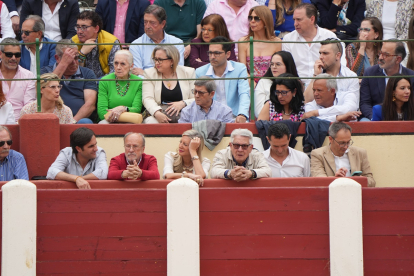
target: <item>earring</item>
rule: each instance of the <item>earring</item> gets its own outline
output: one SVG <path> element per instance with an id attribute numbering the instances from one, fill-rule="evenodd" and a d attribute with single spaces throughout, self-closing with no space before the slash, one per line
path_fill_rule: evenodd
<path id="1" fill-rule="evenodd" d="M 394 103 L 396 100 L 395 95 L 394 93 L 392 100 Z"/>
<path id="2" fill-rule="evenodd" d="M 173 68 L 173 64 L 171 64 L 171 68 Z"/>

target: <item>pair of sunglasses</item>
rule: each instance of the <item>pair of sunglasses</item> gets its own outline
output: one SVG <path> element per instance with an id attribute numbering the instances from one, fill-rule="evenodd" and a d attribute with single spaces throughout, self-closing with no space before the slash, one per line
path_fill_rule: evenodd
<path id="1" fill-rule="evenodd" d="M 11 144 L 12 146 L 12 140 L 7 140 L 9 141 L 0 141 L 0 147 L 4 146 L 5 143 L 8 143 L 6 144 L 10 146 Z"/>
<path id="2" fill-rule="evenodd" d="M 8 58 L 12 58 L 13 56 L 13 54 L 16 58 L 20 58 L 21 56 L 21 52 L 15 52 L 17 53 L 9 52 L 3 52 L 6 57 Z"/>

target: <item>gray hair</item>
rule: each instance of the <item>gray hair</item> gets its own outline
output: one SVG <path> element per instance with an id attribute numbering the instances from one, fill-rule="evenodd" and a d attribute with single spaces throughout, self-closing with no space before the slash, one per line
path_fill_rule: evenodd
<path id="1" fill-rule="evenodd" d="M 12 135 L 10 131 L 6 126 L 1 126 L 0 124 L 0 132 L 4 130 L 6 130 L 8 133 L 10 137 L 10 139 L 12 139 Z"/>
<path id="2" fill-rule="evenodd" d="M 394 49 L 395 54 L 401 57 L 401 61 L 403 61 L 407 55 L 404 43 L 400 41 L 386 41 L 384 42 L 395 43 L 395 51 Z M 389 40 L 394 40 L 397 38 L 393 38 Z"/>
<path id="3" fill-rule="evenodd" d="M 19 47 L 20 49 L 19 41 L 14 38 L 8 37 L 9 38 L 5 38 L 2 40 L 2 44 L 3 43 L 8 45 L 0 45 L 0 51 L 4 52 L 4 48 L 7 46 L 12 46 Z"/>
<path id="4" fill-rule="evenodd" d="M 62 39 L 57 42 L 61 43 L 63 44 L 57 44 L 55 50 L 56 55 L 60 57 L 62 57 L 65 49 L 68 48 L 72 48 L 78 50 L 77 45 L 73 44 L 73 42 L 69 39 Z"/>
<path id="5" fill-rule="evenodd" d="M 127 132 L 129 133 L 126 133 L 123 139 L 124 141 L 124 145 L 125 143 L 125 141 L 128 136 L 132 134 L 134 134 L 139 135 L 142 139 L 143 142 L 142 147 L 145 147 L 145 136 L 141 133 L 131 132 Z"/>
<path id="6" fill-rule="evenodd" d="M 253 144 L 253 135 L 251 131 L 247 129 L 243 129 L 239 128 L 240 129 L 234 129 L 231 134 L 231 143 L 233 143 L 235 136 L 249 137 L 249 144 Z"/>
<path id="7" fill-rule="evenodd" d="M 152 4 L 153 5 L 149 5 L 144 12 L 144 14 L 151 14 L 155 16 L 159 23 L 161 23 L 167 20 L 167 16 L 166 12 L 164 8 L 160 6 Z"/>
<path id="8" fill-rule="evenodd" d="M 204 86 L 206 89 L 208 93 L 210 93 L 214 91 L 216 91 L 216 85 L 214 79 L 208 76 L 203 76 L 199 78 L 194 82 L 195 87 L 196 86 Z"/>
<path id="9" fill-rule="evenodd" d="M 129 64 L 129 65 L 133 65 L 133 57 L 132 53 L 128 50 L 118 50 L 115 54 L 114 58 L 115 57 L 118 55 L 122 55 L 126 56 L 127 60 Z"/>
<path id="10" fill-rule="evenodd" d="M 172 59 L 173 63 L 172 69 L 174 73 L 175 71 L 176 73 L 176 69 L 180 60 L 180 56 L 179 52 L 175 46 L 171 45 L 165 45 L 159 44 L 159 45 L 155 47 L 152 53 L 152 56 L 150 57 L 154 58 L 157 51 L 159 50 L 163 50 L 168 58 Z"/>
<path id="11" fill-rule="evenodd" d="M 318 79 L 326 79 L 326 87 L 329 89 L 327 90 L 335 89 L 333 90 L 337 91 L 337 80 L 331 75 L 326 73 L 322 73 L 316 76 L 317 79 L 315 81 Z"/>
<path id="12" fill-rule="evenodd" d="M 329 130 L 328 132 L 330 137 L 335 138 L 336 138 L 337 133 L 342 129 L 344 129 L 350 131 L 352 134 L 352 128 L 347 124 L 343 122 L 335 122 L 330 125 Z"/>
<path id="13" fill-rule="evenodd" d="M 25 21 L 30 20 L 34 20 L 33 31 L 37 32 L 41 31 L 42 33 L 42 37 L 43 37 L 45 30 L 45 24 L 43 20 L 40 16 L 36 15 L 29 15 L 26 19 Z"/>

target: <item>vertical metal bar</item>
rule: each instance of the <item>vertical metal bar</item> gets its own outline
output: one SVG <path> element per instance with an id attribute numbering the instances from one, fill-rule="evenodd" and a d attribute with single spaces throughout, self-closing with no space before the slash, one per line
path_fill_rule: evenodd
<path id="1" fill-rule="evenodd" d="M 36 88 L 37 92 L 37 112 L 41 112 L 41 95 L 40 90 L 41 92 L 40 81 L 40 49 L 39 51 L 40 46 L 40 42 L 38 38 L 36 38 L 36 64 L 37 80 L 37 84 Z"/>
<path id="2" fill-rule="evenodd" d="M 250 98 L 251 102 L 250 107 L 250 121 L 255 121 L 255 117 L 254 98 L 254 55 L 253 42 L 253 38 L 254 37 L 250 36 L 250 80 Z"/>

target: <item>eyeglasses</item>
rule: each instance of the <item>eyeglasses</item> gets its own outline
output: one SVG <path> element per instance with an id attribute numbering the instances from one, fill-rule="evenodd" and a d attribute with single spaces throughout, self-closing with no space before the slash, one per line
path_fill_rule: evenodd
<path id="1" fill-rule="evenodd" d="M 31 34 L 29 33 L 35 32 L 37 31 L 30 31 L 24 30 L 26 31 L 22 30 L 20 32 L 21 35 L 25 34 L 23 35 L 28 36 Z"/>
<path id="2" fill-rule="evenodd" d="M 3 52 L 6 57 L 8 58 L 12 58 L 14 55 L 16 58 L 20 58 L 21 56 L 21 52 L 15 52 L 17 53 L 9 52 Z"/>
<path id="3" fill-rule="evenodd" d="M 207 51 L 208 56 L 212 56 L 216 57 L 219 56 L 224 53 L 224 51 L 220 51 L 222 52 L 218 51 L 213 52 L 211 51 Z"/>
<path id="4" fill-rule="evenodd" d="M 358 32 L 364 31 L 369 32 L 370 32 L 371 28 L 358 28 L 358 30 L 357 28 Z"/>
<path id="5" fill-rule="evenodd" d="M 276 90 L 273 92 L 277 95 L 275 96 L 281 96 L 279 95 L 284 96 L 285 96 L 290 92 L 292 91 L 290 90 Z"/>
<path id="6" fill-rule="evenodd" d="M 210 32 L 208 33 L 215 31 L 211 29 L 209 29 L 201 28 L 201 32 L 206 32 L 204 31 Z"/>
<path id="7" fill-rule="evenodd" d="M 12 145 L 12 140 L 7 140 L 9 141 L 0 141 L 0 147 L 3 147 L 6 142 L 8 146 L 9 144 L 9 146 Z"/>
<path id="8" fill-rule="evenodd" d="M 87 26 L 85 25 L 79 26 L 78 25 L 74 27 L 76 31 L 82 30 L 82 32 L 86 31 L 89 27 L 94 27 L 92 26 Z"/>
<path id="9" fill-rule="evenodd" d="M 157 26 L 158 24 L 158 22 L 154 21 L 150 21 L 144 20 L 144 25 L 147 25 L 148 24 L 152 26 Z"/>
<path id="10" fill-rule="evenodd" d="M 279 62 L 276 63 L 270 62 L 270 67 L 279 67 L 284 66 L 284 64 Z"/>
<path id="11" fill-rule="evenodd" d="M 197 94 L 201 96 L 202 96 L 207 93 L 210 93 L 208 92 L 201 91 L 194 89 L 192 89 L 192 94 L 196 95 Z"/>
<path id="12" fill-rule="evenodd" d="M 153 58 L 153 62 L 155 63 L 159 63 L 162 64 L 163 62 L 163 61 L 172 59 L 170 58 L 164 58 L 166 59 L 158 58 Z"/>
<path id="13" fill-rule="evenodd" d="M 391 54 L 380 51 L 379 54 L 380 57 L 381 55 L 385 58 L 387 58 L 391 56 L 399 56 L 395 54 L 393 55 L 391 55 Z"/>
<path id="14" fill-rule="evenodd" d="M 251 144 L 236 144 L 232 143 L 232 147 L 233 145 L 234 149 L 238 150 L 236 149 L 239 149 L 241 146 L 243 150 L 247 150 L 250 145 Z"/>
<path id="15" fill-rule="evenodd" d="M 250 22 L 254 20 L 256 22 L 260 22 L 261 20 L 259 16 L 248 16 L 248 21 Z"/>
<path id="16" fill-rule="evenodd" d="M 43 88 L 47 87 L 50 88 L 54 90 L 59 90 L 64 86 L 60 85 L 54 85 L 52 86 L 46 86 Z"/>
<path id="17" fill-rule="evenodd" d="M 138 145 L 124 145 L 125 149 L 130 149 L 133 148 L 131 149 L 136 150 L 141 147 Z"/>
<path id="18" fill-rule="evenodd" d="M 336 141 L 333 137 L 331 138 L 338 144 L 340 148 L 343 148 L 348 147 L 353 145 L 353 142 L 352 138 L 349 142 L 340 142 Z"/>

